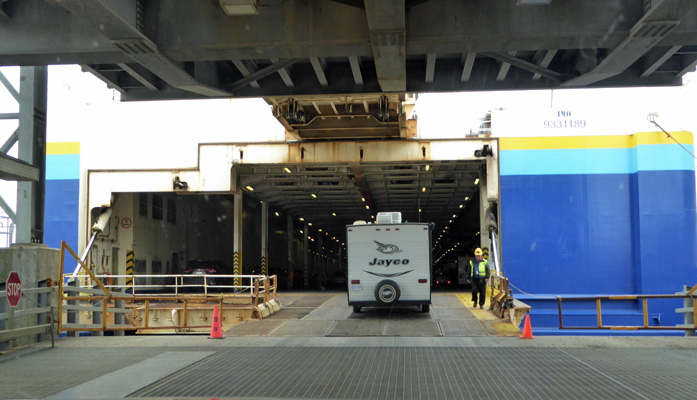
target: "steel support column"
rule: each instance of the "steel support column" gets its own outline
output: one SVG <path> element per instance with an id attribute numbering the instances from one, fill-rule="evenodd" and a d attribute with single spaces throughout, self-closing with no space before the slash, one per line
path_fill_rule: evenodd
<path id="1" fill-rule="evenodd" d="M 479 177 L 479 208 L 480 214 L 479 219 L 480 231 L 479 229 L 480 243 L 480 247 L 485 247 L 491 250 L 491 244 L 486 223 L 486 212 L 489 207 L 489 203 L 487 197 L 487 174 L 480 172 Z"/>
<path id="2" fill-rule="evenodd" d="M 293 220 L 292 216 L 288 215 L 287 218 L 287 247 L 288 245 L 287 258 L 288 262 L 287 267 L 288 272 L 289 270 L 289 275 L 292 275 L 293 267 L 293 259 L 294 261 L 293 252 Z"/>
<path id="3" fill-rule="evenodd" d="M 304 252 L 303 259 L 303 287 L 308 289 L 309 285 L 309 254 L 310 256 L 309 247 L 309 231 L 308 233 L 309 226 L 307 222 L 305 222 L 303 232 L 303 248 Z"/>
<path id="4" fill-rule="evenodd" d="M 268 275 L 268 261 L 269 257 L 268 248 L 268 202 L 262 202 L 261 215 L 261 267 L 260 274 L 264 275 Z"/>
<path id="5" fill-rule="evenodd" d="M 240 275 L 243 273 L 242 262 L 242 257 L 243 241 L 242 237 L 243 231 L 243 223 L 242 219 L 243 209 L 243 191 L 239 191 L 233 194 L 233 203 L 233 248 L 233 274 Z M 242 283 L 240 278 L 235 278 L 234 281 L 235 286 L 241 285 Z"/>
<path id="6" fill-rule="evenodd" d="M 43 243 L 45 179 L 47 87 L 47 67 L 21 67 L 20 72 L 18 147 L 18 159 L 39 168 L 39 181 L 32 181 L 18 182 L 16 223 L 17 227 L 16 244 Z"/>
<path id="7" fill-rule="evenodd" d="M 317 278 L 317 287 L 322 287 L 322 276 L 325 271 L 325 265 L 326 265 L 323 253 L 323 236 L 322 232 L 317 232 L 317 257 L 318 263 L 314 267 L 314 271 Z"/>

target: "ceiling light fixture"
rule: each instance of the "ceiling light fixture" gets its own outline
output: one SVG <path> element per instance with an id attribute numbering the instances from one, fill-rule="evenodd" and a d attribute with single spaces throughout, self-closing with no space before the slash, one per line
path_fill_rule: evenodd
<path id="1" fill-rule="evenodd" d="M 474 182 L 474 185 L 477 185 L 479 182 L 479 178 L 476 178 Z"/>
<path id="2" fill-rule="evenodd" d="M 289 168 L 285 167 L 282 169 L 287 173 L 291 173 L 291 170 Z"/>
<path id="3" fill-rule="evenodd" d="M 312 193 L 311 195 L 313 198 L 317 198 L 316 194 Z"/>
<path id="4" fill-rule="evenodd" d="M 248 185 L 245 187 L 248 191 L 254 191 L 254 188 Z"/>

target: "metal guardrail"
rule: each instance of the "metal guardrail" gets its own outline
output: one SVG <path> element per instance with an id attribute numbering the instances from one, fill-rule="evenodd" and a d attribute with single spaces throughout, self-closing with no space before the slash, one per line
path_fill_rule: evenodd
<path id="1" fill-rule="evenodd" d="M 697 318 L 697 313 L 696 300 L 694 296 L 697 294 L 697 285 L 691 288 L 687 285 L 683 285 L 683 291 L 675 294 L 686 294 L 691 297 L 684 299 L 684 306 L 675 310 L 679 313 L 684 314 L 684 322 L 683 327 L 692 326 L 696 324 Z M 697 330 L 691 331 L 685 331 L 685 336 L 694 336 L 697 334 Z"/>
<path id="2" fill-rule="evenodd" d="M 187 329 L 209 328 L 211 325 L 188 325 L 187 318 L 191 304 L 218 304 L 222 311 L 225 300 L 244 298 L 248 300 L 248 304 L 257 307 L 261 299 L 264 303 L 276 298 L 277 278 L 260 275 L 117 275 L 94 275 L 66 243 L 62 241 L 61 248 L 60 278 L 58 292 L 58 333 L 81 331 L 120 331 L 142 329 Z M 149 326 L 151 307 L 160 303 L 181 304 L 183 324 L 167 326 Z M 72 273 L 64 274 L 64 253 L 66 249 L 82 267 L 80 274 L 74 279 Z M 212 285 L 208 282 L 212 279 L 234 281 L 234 277 L 250 283 L 242 285 Z M 91 312 L 92 324 L 79 323 L 79 312 Z M 189 290 L 202 290 L 204 293 L 183 294 Z M 151 282 L 147 284 L 137 284 L 139 277 Z M 122 284 L 130 277 L 135 277 L 130 285 Z M 185 282 L 188 280 L 201 280 L 200 284 Z M 153 280 L 173 283 L 155 284 Z M 138 317 L 138 308 L 144 313 L 143 317 Z M 114 323 L 109 325 L 108 321 L 113 314 Z M 137 324 L 141 321 L 145 321 L 143 327 Z M 212 287 L 220 291 L 213 294 Z"/>
<path id="3" fill-rule="evenodd" d="M 558 296 L 559 329 L 598 329 L 621 330 L 674 330 L 697 331 L 697 317 L 692 326 L 681 325 L 675 326 L 649 326 L 648 303 L 648 299 L 691 299 L 693 310 L 697 307 L 697 300 L 693 296 L 697 288 L 697 284 L 684 294 L 634 295 L 613 295 L 578 297 L 564 297 Z M 628 326 L 604 325 L 602 319 L 602 301 L 626 301 L 628 300 L 641 300 L 643 313 L 643 325 L 639 326 Z M 564 326 L 563 323 L 562 301 L 595 301 L 597 313 L 597 326 Z"/>
<path id="4" fill-rule="evenodd" d="M 50 298 L 56 294 L 56 287 L 40 287 L 38 288 L 26 288 L 22 289 L 22 298 L 26 304 L 28 302 L 33 305 L 30 307 L 23 306 L 17 309 L 10 307 L 6 299 L 6 290 L 0 290 L 0 303 L 5 307 L 0 307 L 0 343 L 4 343 L 28 336 L 50 334 L 52 341 L 55 330 L 54 326 L 55 320 L 54 313 L 55 309 L 51 304 Z M 33 323 L 23 324 L 28 326 L 17 327 L 16 318 L 28 317 L 26 316 L 35 316 Z M 35 295 L 39 300 L 32 299 Z"/>
<path id="5" fill-rule="evenodd" d="M 509 288 L 509 283 L 508 278 L 495 272 L 491 276 L 489 283 L 491 288 L 490 309 L 503 319 L 505 310 L 512 307 L 513 296 L 512 292 Z"/>
<path id="6" fill-rule="evenodd" d="M 490 310 L 496 314 L 500 318 L 505 318 L 507 312 L 512 325 L 519 327 L 523 317 L 531 310 L 530 306 L 516 299 L 514 299 L 509 280 L 505 275 L 494 272 L 491 276 L 489 283 L 491 288 L 490 303 Z"/>

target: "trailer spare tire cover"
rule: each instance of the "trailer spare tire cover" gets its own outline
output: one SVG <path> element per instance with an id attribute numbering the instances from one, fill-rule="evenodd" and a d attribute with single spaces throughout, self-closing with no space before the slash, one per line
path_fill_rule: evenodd
<path id="1" fill-rule="evenodd" d="M 400 296 L 400 290 L 398 285 L 394 281 L 388 280 L 383 280 L 376 285 L 375 292 L 375 297 L 378 302 L 384 305 L 391 305 L 397 302 Z"/>

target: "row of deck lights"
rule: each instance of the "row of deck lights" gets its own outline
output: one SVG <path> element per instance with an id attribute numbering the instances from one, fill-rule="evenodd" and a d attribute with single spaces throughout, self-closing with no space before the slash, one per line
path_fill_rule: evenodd
<path id="1" fill-rule="evenodd" d="M 436 244 L 440 241 L 445 233 L 449 227 L 450 226 L 446 226 L 441 233 L 436 241 Z M 469 201 L 470 198 L 468 196 L 464 198 L 465 202 L 465 203 L 459 205 L 458 209 L 462 209 L 467 201 Z M 450 224 L 454 222 L 454 221 L 457 217 L 457 213 L 452 215 L 452 219 L 448 220 Z M 435 249 L 436 246 L 434 244 L 433 248 Z"/>
<path id="2" fill-rule="evenodd" d="M 436 264 L 444 257 L 449 253 L 454 250 L 462 244 L 460 243 L 456 243 L 453 247 L 444 252 L 434 263 L 435 264 Z"/>

